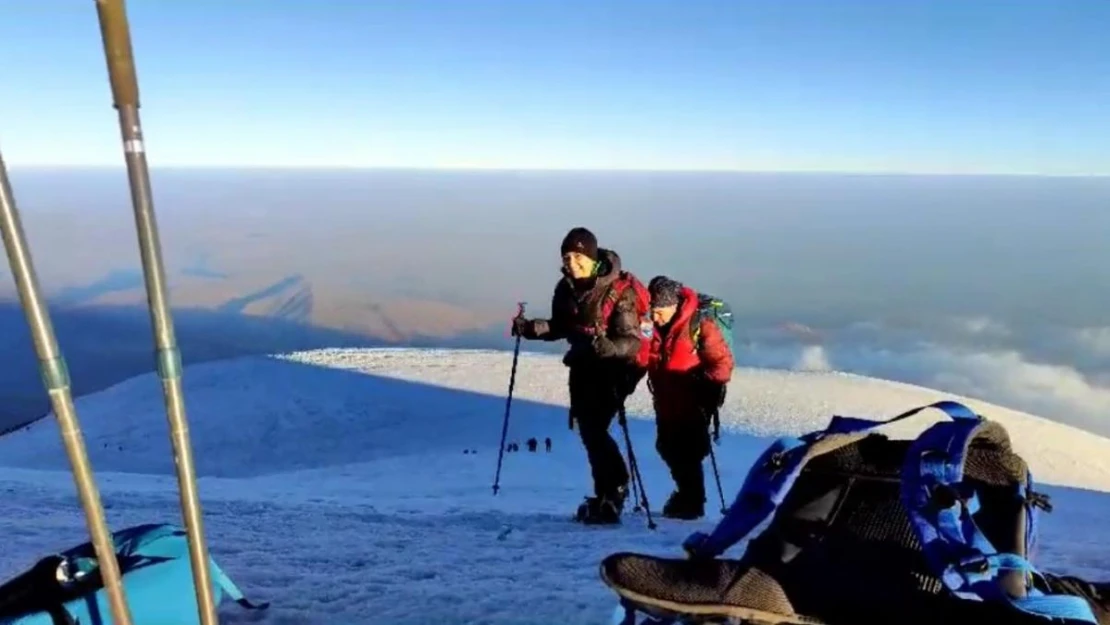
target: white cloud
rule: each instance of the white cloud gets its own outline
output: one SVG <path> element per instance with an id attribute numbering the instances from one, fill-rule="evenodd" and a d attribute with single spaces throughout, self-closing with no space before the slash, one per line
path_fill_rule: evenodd
<path id="1" fill-rule="evenodd" d="M 993 400 L 1030 412 L 1106 433 L 1110 432 L 1110 388 L 1099 386 L 1072 367 L 1030 362 L 1016 351 L 957 354 L 948 355 L 933 376 L 936 386 L 965 394 Z"/>
<path id="2" fill-rule="evenodd" d="M 1100 327 L 1096 328 L 1087 328 L 1075 331 L 1075 340 L 1080 346 L 1098 356 L 1103 356 L 1110 357 L 1110 327 Z"/>
<path id="3" fill-rule="evenodd" d="M 955 321 L 960 330 L 968 334 L 975 335 L 981 335 L 1001 337 L 1009 336 L 1011 333 L 1010 329 L 1002 323 L 983 316 L 971 317 L 958 318 Z"/>
<path id="4" fill-rule="evenodd" d="M 1080 427 L 1110 436 L 1110 387 L 1097 377 L 1088 377 L 1072 367 L 1031 361 L 1017 350 L 975 351 L 934 344 L 920 344 L 910 349 L 899 350 L 843 345 L 805 347 L 796 357 L 795 369 L 828 370 L 833 362 L 836 369 L 921 385 L 998 404 Z"/>
<path id="5" fill-rule="evenodd" d="M 819 345 L 812 345 L 804 348 L 793 369 L 800 371 L 831 371 L 832 367 L 827 356 L 825 349 Z"/>

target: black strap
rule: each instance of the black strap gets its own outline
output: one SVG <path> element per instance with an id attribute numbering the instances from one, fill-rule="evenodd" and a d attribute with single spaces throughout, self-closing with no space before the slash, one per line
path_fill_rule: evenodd
<path id="1" fill-rule="evenodd" d="M 77 621 L 74 618 L 62 604 L 54 604 L 46 607 L 46 610 L 50 617 L 51 617 L 52 625 L 78 625 Z"/>

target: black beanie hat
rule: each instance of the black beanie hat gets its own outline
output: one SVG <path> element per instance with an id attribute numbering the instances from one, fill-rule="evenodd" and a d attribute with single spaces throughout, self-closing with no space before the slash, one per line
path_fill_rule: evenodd
<path id="1" fill-rule="evenodd" d="M 598 260 L 598 245 L 596 237 L 591 231 L 583 227 L 577 227 L 570 230 L 562 241 L 561 248 L 561 255 L 565 255 L 569 252 L 575 252 L 583 254 L 594 260 Z"/>
<path id="2" fill-rule="evenodd" d="M 651 299 L 651 308 L 662 308 L 679 304 L 680 294 L 683 288 L 682 284 L 665 276 L 656 276 L 649 284 L 648 289 Z"/>

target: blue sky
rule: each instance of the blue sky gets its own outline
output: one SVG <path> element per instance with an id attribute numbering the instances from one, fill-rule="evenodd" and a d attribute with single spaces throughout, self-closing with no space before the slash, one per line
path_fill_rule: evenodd
<path id="1" fill-rule="evenodd" d="M 144 123 L 152 165 L 298 165 L 627 169 L 697 169 L 1110 174 L 1110 4 L 1104 0 L 1034 1 L 896 0 L 622 1 L 474 0 L 359 2 L 344 0 L 132 0 L 128 3 L 140 76 Z M 7 61 L 0 107 L 0 148 L 9 164 L 123 164 L 92 1 L 0 2 L 0 55 Z"/>

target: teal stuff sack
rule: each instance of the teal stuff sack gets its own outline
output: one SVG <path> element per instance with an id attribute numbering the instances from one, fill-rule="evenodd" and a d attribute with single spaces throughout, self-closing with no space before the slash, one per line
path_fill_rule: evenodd
<path id="1" fill-rule="evenodd" d="M 200 625 L 185 530 L 169 524 L 143 524 L 116 531 L 112 536 L 119 564 L 124 592 L 134 625 Z M 113 625 L 110 603 L 104 588 L 94 547 L 90 542 L 42 559 L 27 571 L 0 586 L 0 625 Z M 214 600 L 218 606 L 225 594 L 243 607 L 250 609 L 265 609 L 269 604 L 255 605 L 244 598 L 243 594 L 214 561 L 209 558 Z"/>

